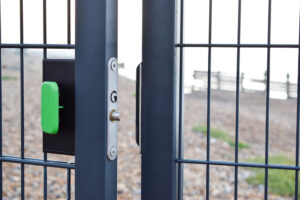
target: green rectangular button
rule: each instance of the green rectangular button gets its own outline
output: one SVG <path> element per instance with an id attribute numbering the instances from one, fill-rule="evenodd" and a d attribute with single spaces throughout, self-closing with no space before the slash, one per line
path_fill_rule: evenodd
<path id="1" fill-rule="evenodd" d="M 45 133 L 52 134 L 57 134 L 59 127 L 59 91 L 58 86 L 56 82 L 44 82 L 41 87 L 41 121 L 42 129 Z"/>

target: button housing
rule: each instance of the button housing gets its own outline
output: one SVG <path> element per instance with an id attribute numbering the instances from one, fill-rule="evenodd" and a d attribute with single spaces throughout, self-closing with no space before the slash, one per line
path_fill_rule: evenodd
<path id="1" fill-rule="evenodd" d="M 68 59 L 44 59 L 43 62 L 43 81 L 48 81 L 57 83 L 59 90 L 59 104 L 64 108 L 59 110 L 59 128 L 57 134 L 51 135 L 43 132 L 43 151 L 47 153 L 51 153 L 69 155 L 75 155 L 75 120 L 74 81 L 74 60 Z"/>

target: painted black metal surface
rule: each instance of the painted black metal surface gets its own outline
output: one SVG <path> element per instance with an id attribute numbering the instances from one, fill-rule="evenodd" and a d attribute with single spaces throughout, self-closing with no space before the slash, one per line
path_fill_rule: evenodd
<path id="1" fill-rule="evenodd" d="M 50 59 L 45 59 L 43 62 L 43 81 L 56 81 L 59 87 L 60 100 L 60 106 L 64 106 L 59 112 L 60 120 L 58 133 L 54 135 L 43 133 L 43 151 L 47 153 L 54 153 L 59 154 L 74 155 L 75 132 L 74 125 L 75 116 L 74 111 L 74 60 Z"/>
<path id="2" fill-rule="evenodd" d="M 75 74 L 75 120 L 76 124 L 75 128 L 76 136 L 75 142 L 76 166 L 75 177 L 76 181 L 75 188 L 75 192 L 76 200 L 117 200 L 117 159 L 110 161 L 106 155 L 107 135 L 106 136 L 107 126 L 107 74 L 107 66 L 108 60 L 112 57 L 117 57 L 117 0 L 76 0 L 76 51 Z"/>
<path id="3" fill-rule="evenodd" d="M 177 132 L 177 105 L 178 100 L 177 93 L 177 69 L 175 61 L 175 10 L 176 0 L 170 0 L 166 1 L 158 0 L 143 0 L 143 47 L 142 60 L 143 64 L 142 71 L 142 119 L 141 126 L 142 136 L 141 140 L 142 152 L 142 170 L 141 199 L 146 200 L 175 200 L 177 195 L 177 170 L 176 172 L 177 164 L 175 160 L 177 156 L 176 148 Z"/>

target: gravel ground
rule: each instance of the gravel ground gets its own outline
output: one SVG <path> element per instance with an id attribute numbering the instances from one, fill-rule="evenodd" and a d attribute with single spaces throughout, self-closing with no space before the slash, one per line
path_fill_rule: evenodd
<path id="1" fill-rule="evenodd" d="M 240 98 L 240 108 L 239 135 L 240 141 L 249 145 L 250 149 L 243 149 L 239 151 L 239 160 L 244 161 L 259 156 L 264 158 L 265 148 L 265 94 L 249 94 L 241 93 Z M 270 104 L 270 155 L 283 154 L 294 160 L 295 156 L 296 120 L 296 100 L 279 100 L 271 99 Z M 184 145 L 184 154 L 185 158 L 194 159 L 206 159 L 206 136 L 202 134 L 195 134 L 191 129 L 196 125 L 202 125 L 206 124 L 207 118 L 207 107 L 206 95 L 204 91 L 199 91 L 185 96 Z M 235 95 L 233 92 L 213 91 L 211 97 L 211 127 L 220 129 L 226 131 L 234 140 L 235 132 Z M 233 199 L 234 195 L 234 167 L 211 166 L 210 191 L 211 199 Z M 187 198 L 184 199 L 204 199 L 205 191 L 206 166 L 186 165 L 184 173 L 185 177 L 184 185 L 185 183 L 184 192 Z M 246 179 L 254 173 L 244 168 L 240 168 L 239 173 L 239 199 L 263 199 L 264 191 L 264 186 L 254 186 L 247 184 Z M 211 138 L 210 153 L 211 160 L 226 161 L 234 161 L 235 150 L 223 141 Z M 291 197 L 279 197 L 270 195 L 269 199 L 294 199 Z"/>
<path id="2" fill-rule="evenodd" d="M 135 83 L 123 77 L 120 77 L 120 107 L 122 120 L 119 124 L 119 147 L 118 170 L 118 199 L 131 200 L 140 199 L 140 157 L 135 141 Z M 3 80 L 3 151 L 4 155 L 20 156 L 20 85 L 19 66 L 19 58 L 14 52 L 3 52 L 3 76 L 7 76 L 11 80 Z M 42 144 L 42 137 L 40 125 L 40 86 L 42 81 L 41 76 L 41 54 L 37 54 L 34 60 L 25 58 L 25 156 L 43 159 Z M 265 149 L 265 94 L 247 94 L 241 93 L 240 100 L 240 140 L 249 145 L 249 149 L 239 150 L 239 160 L 244 161 L 250 158 L 264 155 Z M 270 104 L 270 155 L 282 153 L 293 159 L 295 155 L 296 121 L 296 100 L 272 100 Z M 193 126 L 206 124 L 207 108 L 206 91 L 199 91 L 191 94 L 187 94 L 185 98 L 184 153 L 185 158 L 194 159 L 206 159 L 206 136 L 192 132 Z M 211 127 L 225 130 L 234 140 L 235 130 L 235 96 L 234 92 L 212 91 L 211 102 Z M 210 166 L 210 191 L 211 199 L 233 199 L 234 191 L 234 167 Z M 205 199 L 205 184 L 206 165 L 184 165 L 184 200 Z M 25 191 L 26 199 L 43 199 L 43 167 L 25 166 Z M 20 199 L 20 165 L 4 163 L 4 191 L 3 198 L 9 200 Z M 66 199 L 66 191 L 67 171 L 62 169 L 48 169 L 48 199 Z M 239 199 L 263 199 L 263 186 L 254 186 L 247 184 L 246 179 L 254 173 L 242 167 L 239 171 Z M 221 140 L 211 138 L 211 150 L 210 154 L 211 160 L 219 160 L 234 161 L 234 149 Z M 49 155 L 50 160 L 74 161 L 73 157 L 67 156 Z M 74 171 L 72 171 L 72 197 L 74 200 Z M 294 199 L 291 197 L 279 197 L 270 195 L 270 199 Z"/>

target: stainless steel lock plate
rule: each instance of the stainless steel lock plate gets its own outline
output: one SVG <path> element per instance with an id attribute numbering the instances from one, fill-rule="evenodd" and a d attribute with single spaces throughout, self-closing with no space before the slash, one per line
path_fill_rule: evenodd
<path id="1" fill-rule="evenodd" d="M 109 160 L 114 160 L 117 158 L 118 152 L 118 142 L 117 144 L 118 138 L 118 121 L 120 121 L 120 114 L 118 110 L 118 63 L 117 59 L 113 57 L 109 59 L 107 66 L 107 93 L 107 146 L 107 156 Z"/>

